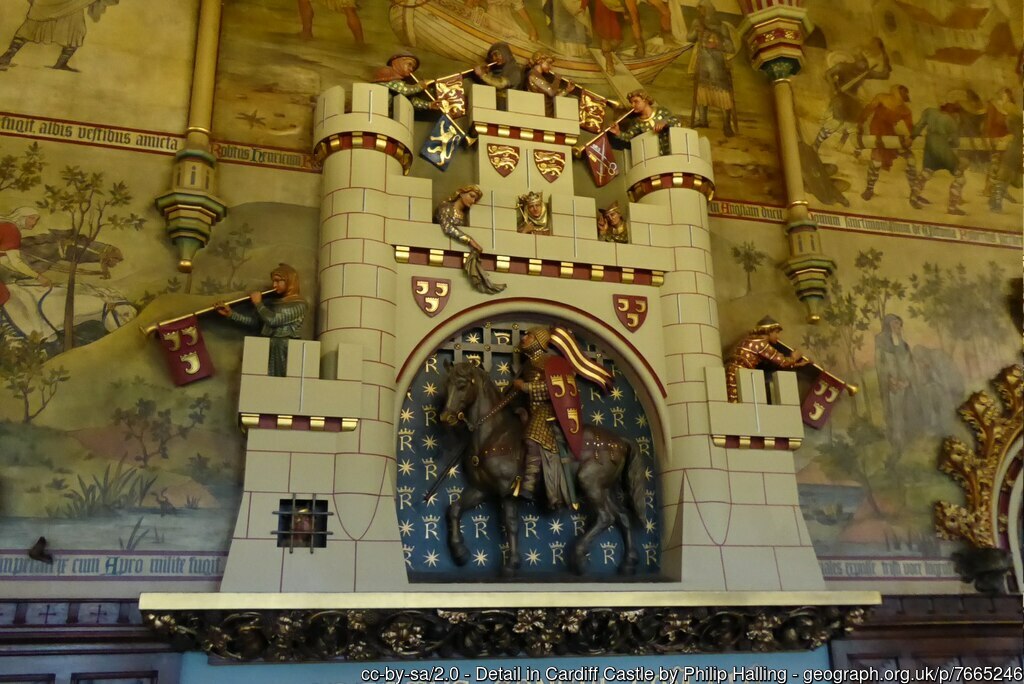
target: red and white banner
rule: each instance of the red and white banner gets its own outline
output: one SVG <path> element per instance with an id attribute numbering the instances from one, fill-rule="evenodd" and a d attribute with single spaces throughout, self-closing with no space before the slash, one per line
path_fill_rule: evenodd
<path id="1" fill-rule="evenodd" d="M 215 371 L 209 354 L 202 337 L 197 318 L 193 315 L 180 320 L 157 325 L 157 335 L 163 348 L 173 382 L 180 386 L 211 376 Z"/>
<path id="2" fill-rule="evenodd" d="M 803 422 L 807 425 L 816 429 L 822 428 L 829 419 L 831 412 L 845 387 L 845 383 L 826 372 L 821 371 L 805 397 L 801 407 Z"/>

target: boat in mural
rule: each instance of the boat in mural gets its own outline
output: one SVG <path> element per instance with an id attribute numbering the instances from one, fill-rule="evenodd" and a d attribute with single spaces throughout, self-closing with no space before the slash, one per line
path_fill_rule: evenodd
<path id="1" fill-rule="evenodd" d="M 479 63 L 490 46 L 497 42 L 508 42 L 518 62 L 525 65 L 535 51 L 545 49 L 553 54 L 558 73 L 569 80 L 582 84 L 607 84 L 610 77 L 590 52 L 584 55 L 569 55 L 560 53 L 547 44 L 531 38 L 514 23 L 504 24 L 499 31 L 484 17 L 479 9 L 470 7 L 462 0 L 391 0 L 390 20 L 393 31 L 404 44 L 428 50 L 436 54 L 469 64 Z M 640 57 L 630 55 L 628 51 L 617 53 L 617 57 L 633 77 L 641 84 L 650 84 L 660 72 L 691 47 L 689 45 L 671 46 L 648 41 L 647 55 Z"/>

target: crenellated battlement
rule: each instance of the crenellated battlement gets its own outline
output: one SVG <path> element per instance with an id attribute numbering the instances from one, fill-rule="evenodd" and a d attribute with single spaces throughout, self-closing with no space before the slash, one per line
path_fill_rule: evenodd
<path id="1" fill-rule="evenodd" d="M 289 340 L 286 373 L 283 377 L 269 376 L 267 372 L 271 339 L 264 337 L 246 337 L 244 341 L 238 411 L 244 427 L 267 427 L 291 429 L 298 426 L 291 424 L 298 419 L 309 430 L 336 431 L 353 429 L 360 406 L 358 394 L 363 375 L 362 350 L 358 345 L 341 344 L 337 351 L 336 369 L 328 368 L 335 363 L 321 365 L 321 345 L 319 341 Z M 268 424 L 268 417 L 273 417 L 273 425 Z M 287 425 L 282 425 L 281 418 L 286 418 Z"/>
<path id="2" fill-rule="evenodd" d="M 710 430 L 713 438 L 718 446 L 794 450 L 801 445 L 804 433 L 796 374 L 789 371 L 775 371 L 767 384 L 763 370 L 738 369 L 737 376 L 739 402 L 731 403 L 727 400 L 725 368 L 721 367 L 706 367 L 705 374 Z"/>
<path id="3" fill-rule="evenodd" d="M 659 134 L 651 132 L 637 136 L 630 141 L 630 152 L 626 160 L 626 184 L 631 187 L 644 178 L 656 175 L 678 173 L 700 176 L 713 184 L 714 174 L 709 139 L 700 136 L 696 130 L 678 127 L 669 127 Z M 662 148 L 663 143 L 667 143 L 667 150 L 663 153 Z"/>
<path id="4" fill-rule="evenodd" d="M 378 84 L 354 83 L 349 97 L 343 87 L 336 86 L 324 91 L 318 99 L 314 115 L 314 156 L 321 162 L 334 152 L 359 149 L 383 152 L 401 164 L 402 172 L 407 173 L 412 164 L 414 109 L 408 99 L 400 96 L 393 97 L 387 88 Z"/>

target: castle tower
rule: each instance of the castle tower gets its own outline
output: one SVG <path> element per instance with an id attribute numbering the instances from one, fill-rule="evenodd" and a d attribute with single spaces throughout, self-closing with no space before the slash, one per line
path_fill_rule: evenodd
<path id="1" fill-rule="evenodd" d="M 221 591 L 306 591 L 345 592 L 394 589 L 406 585 L 401 546 L 394 516 L 395 354 L 396 275 L 393 249 L 385 242 L 385 217 L 430 221 L 430 182 L 406 183 L 412 140 L 413 109 L 406 98 L 390 99 L 386 87 L 356 83 L 346 113 L 346 92 L 338 86 L 322 94 L 315 117 L 316 154 L 324 162 L 319 265 L 318 342 L 293 342 L 289 350 L 288 378 L 266 377 L 266 340 L 247 338 L 239 409 L 248 432 L 245 491 Z"/>
<path id="2" fill-rule="evenodd" d="M 763 373 L 753 370 L 740 375 L 740 404 L 727 403 L 715 293 L 707 204 L 713 195 L 714 179 L 708 141 L 690 129 L 668 128 L 668 153 L 661 153 L 659 137 L 649 133 L 633 139 L 626 180 L 632 200 L 629 213 L 634 222 L 648 222 L 651 245 L 671 252 L 673 267 L 666 272 L 659 293 L 664 349 L 668 448 L 662 461 L 661 482 L 664 504 L 663 570 L 689 590 L 797 590 L 825 588 L 799 507 L 791 449 L 799 447 L 803 432 L 794 373 L 776 372 L 771 405 L 765 395 Z"/>

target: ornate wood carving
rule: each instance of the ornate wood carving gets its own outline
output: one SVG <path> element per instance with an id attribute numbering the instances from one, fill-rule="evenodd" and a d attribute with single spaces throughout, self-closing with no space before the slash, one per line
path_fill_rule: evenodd
<path id="1" fill-rule="evenodd" d="M 1006 520 L 998 521 L 999 530 L 993 529 L 994 509 L 997 497 L 995 478 L 1002 462 L 1010 456 L 1010 448 L 1020 436 L 1024 422 L 1024 365 L 1014 365 L 1003 369 L 992 382 L 1002 402 L 1001 407 L 984 390 L 972 394 L 959 410 L 960 415 L 974 433 L 975 445 L 973 449 L 956 437 L 947 437 L 943 443 L 938 469 L 952 477 L 964 491 L 966 507 L 940 500 L 935 507 L 935 519 L 938 533 L 941 537 L 952 540 L 962 539 L 976 548 L 999 548 L 998 532 L 1006 532 Z"/>
<path id="2" fill-rule="evenodd" d="M 697 653 L 738 651 L 757 652 L 814 649 L 862 624 L 867 611 L 859 606 L 762 607 L 595 608 L 585 609 L 545 608 L 466 610 L 420 609 L 244 611 L 166 611 L 144 614 L 145 621 L 159 633 L 172 639 L 179 648 L 200 649 L 212 655 L 239 661 L 298 661 L 412 659 L 429 657 L 472 658 L 526 655 L 530 656 Z"/>

